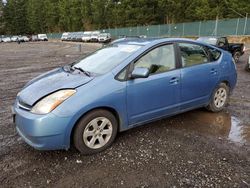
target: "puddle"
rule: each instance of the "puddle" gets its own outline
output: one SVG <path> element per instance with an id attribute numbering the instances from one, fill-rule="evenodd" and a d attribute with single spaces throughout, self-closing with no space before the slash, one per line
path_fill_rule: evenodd
<path id="1" fill-rule="evenodd" d="M 211 113 L 204 110 L 197 110 L 189 112 L 176 117 L 181 120 L 183 125 L 182 129 L 184 125 L 186 130 L 193 130 L 203 134 L 213 135 L 214 136 L 227 138 L 229 141 L 241 144 L 250 144 L 250 125 L 247 120 L 247 122 L 243 120 L 238 119 L 236 116 L 230 115 L 232 114 L 222 112 L 218 113 Z"/>

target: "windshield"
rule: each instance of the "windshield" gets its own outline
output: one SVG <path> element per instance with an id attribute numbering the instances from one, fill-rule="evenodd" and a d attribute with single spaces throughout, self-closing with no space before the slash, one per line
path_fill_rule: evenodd
<path id="1" fill-rule="evenodd" d="M 101 34 L 98 36 L 103 37 L 105 37 L 109 35 L 107 34 Z"/>
<path id="2" fill-rule="evenodd" d="M 199 38 L 196 40 L 201 41 L 208 44 L 212 45 L 216 45 L 217 39 L 212 37 L 203 37 Z"/>
<path id="3" fill-rule="evenodd" d="M 46 34 L 41 34 L 38 36 L 43 37 L 47 37 Z"/>
<path id="4" fill-rule="evenodd" d="M 92 35 L 89 34 L 83 34 L 84 37 L 88 37 Z"/>
<path id="5" fill-rule="evenodd" d="M 74 67 L 79 67 L 85 71 L 96 74 L 104 74 L 110 71 L 128 57 L 142 47 L 138 45 L 136 45 L 118 44 L 120 45 L 113 45 L 103 48 L 84 58 L 80 60 L 75 64 L 74 63 Z"/>

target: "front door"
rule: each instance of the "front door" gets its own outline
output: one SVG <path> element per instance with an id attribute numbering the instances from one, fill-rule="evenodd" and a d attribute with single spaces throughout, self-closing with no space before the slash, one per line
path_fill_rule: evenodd
<path id="1" fill-rule="evenodd" d="M 127 81 L 127 109 L 129 122 L 130 126 L 152 120 L 163 116 L 172 114 L 177 112 L 179 108 L 178 103 L 180 99 L 180 70 L 176 68 L 176 64 L 175 49 L 173 44 L 167 44 L 162 46 L 155 48 L 147 53 L 134 63 L 134 67 L 145 67 L 150 70 L 150 74 L 148 78 L 144 78 L 132 79 Z"/>

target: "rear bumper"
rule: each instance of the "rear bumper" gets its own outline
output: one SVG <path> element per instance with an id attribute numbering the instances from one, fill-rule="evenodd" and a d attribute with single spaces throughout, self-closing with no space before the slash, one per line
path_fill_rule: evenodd
<path id="1" fill-rule="evenodd" d="M 36 149 L 41 150 L 47 150 L 68 149 L 70 146 L 69 140 L 66 136 L 66 131 L 70 121 L 70 118 L 59 117 L 51 113 L 44 115 L 39 115 L 33 114 L 27 111 L 14 107 L 15 119 L 16 129 L 18 133 L 24 140 L 28 144 Z"/>

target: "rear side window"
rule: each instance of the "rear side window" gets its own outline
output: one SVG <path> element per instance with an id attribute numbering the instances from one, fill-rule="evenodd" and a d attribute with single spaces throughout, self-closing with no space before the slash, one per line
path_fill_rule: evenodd
<path id="1" fill-rule="evenodd" d="M 203 64 L 209 62 L 208 54 L 207 53 L 203 46 L 198 45 L 189 43 L 179 43 L 179 46 L 181 54 L 182 63 L 182 67 L 188 67 L 196 65 Z"/>
<path id="2" fill-rule="evenodd" d="M 216 61 L 220 58 L 221 54 L 222 53 L 218 50 L 213 48 L 208 48 L 208 52 L 210 53 L 211 61 Z"/>
<path id="3" fill-rule="evenodd" d="M 218 46 L 222 47 L 223 46 L 226 44 L 226 40 L 223 36 L 222 38 L 219 38 L 218 42 Z"/>

